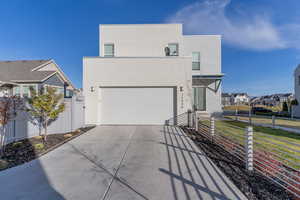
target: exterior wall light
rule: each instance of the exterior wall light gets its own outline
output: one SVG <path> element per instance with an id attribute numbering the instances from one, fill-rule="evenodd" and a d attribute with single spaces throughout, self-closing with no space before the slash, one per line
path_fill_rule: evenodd
<path id="1" fill-rule="evenodd" d="M 94 87 L 92 86 L 91 85 L 90 91 L 93 92 L 95 91 Z"/>

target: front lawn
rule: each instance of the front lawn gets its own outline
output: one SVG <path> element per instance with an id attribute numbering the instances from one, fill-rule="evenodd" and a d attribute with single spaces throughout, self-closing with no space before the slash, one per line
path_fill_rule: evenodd
<path id="1" fill-rule="evenodd" d="M 264 127 L 258 126 L 254 126 L 254 150 L 260 150 L 274 153 L 280 156 L 283 159 L 277 158 L 282 162 L 289 166 L 299 170 L 300 168 L 300 135 L 290 132 L 282 130 Z M 250 124 L 242 122 L 226 120 L 222 121 L 216 121 L 216 129 L 219 135 L 220 134 L 230 138 L 236 142 L 242 145 L 245 143 L 245 128 Z M 202 121 L 203 124 L 209 125 L 209 121 Z"/>
<path id="2" fill-rule="evenodd" d="M 248 105 L 233 105 L 229 106 L 225 106 L 223 109 L 223 110 L 228 111 L 237 111 L 235 110 L 242 111 L 248 111 L 250 110 L 250 106 Z M 257 107 L 262 107 L 273 111 L 274 112 L 278 112 L 282 110 L 283 109 L 279 106 L 271 106 L 259 105 L 254 106 Z"/>
<path id="3" fill-rule="evenodd" d="M 279 119 L 278 119 L 275 120 L 275 125 L 284 127 L 291 128 L 300 129 L 300 121 L 298 120 Z M 251 117 L 252 122 L 254 123 L 263 124 L 267 124 L 272 125 L 272 119 L 269 117 Z M 241 120 L 249 121 L 249 117 L 239 116 L 238 115 L 238 119 Z M 226 118 L 233 119 L 235 119 L 235 116 L 226 116 Z"/>

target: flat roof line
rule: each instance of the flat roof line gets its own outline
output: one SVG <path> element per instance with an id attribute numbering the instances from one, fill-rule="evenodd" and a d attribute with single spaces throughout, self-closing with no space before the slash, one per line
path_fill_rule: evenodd
<path id="1" fill-rule="evenodd" d="M 142 58 L 140 59 L 145 58 L 152 58 L 167 59 L 172 59 L 179 58 L 183 59 L 186 58 L 190 58 L 193 56 L 168 56 L 162 57 L 164 56 L 160 57 L 116 57 L 118 56 L 114 57 L 110 57 L 96 56 L 85 56 L 82 58 L 97 58 L 110 59 L 114 59 L 121 58 L 119 59 L 126 58 Z"/>
<path id="2" fill-rule="evenodd" d="M 126 25 L 124 26 L 137 25 L 151 25 L 149 26 L 154 25 L 184 25 L 181 23 L 158 23 L 154 24 L 156 23 L 150 24 L 146 24 L 146 23 L 144 24 L 99 24 L 99 26 L 121 26 Z"/>

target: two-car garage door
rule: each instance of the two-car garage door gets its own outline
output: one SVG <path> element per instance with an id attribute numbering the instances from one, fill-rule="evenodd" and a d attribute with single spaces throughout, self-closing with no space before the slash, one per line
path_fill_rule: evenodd
<path id="1" fill-rule="evenodd" d="M 176 103 L 174 98 L 177 96 L 173 93 L 177 91 L 172 87 L 104 87 L 100 89 L 100 106 L 99 115 L 101 124 L 162 124 L 168 119 L 173 117 L 176 111 Z"/>

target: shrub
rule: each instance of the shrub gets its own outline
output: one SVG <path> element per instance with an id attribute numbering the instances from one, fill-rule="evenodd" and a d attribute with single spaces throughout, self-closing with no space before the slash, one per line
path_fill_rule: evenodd
<path id="1" fill-rule="evenodd" d="M 70 134 L 65 134 L 64 136 L 65 138 L 69 138 L 73 136 L 73 135 L 69 133 Z"/>
<path id="2" fill-rule="evenodd" d="M 34 149 L 39 150 L 45 149 L 44 148 L 44 144 L 40 143 L 34 145 Z"/>
<path id="3" fill-rule="evenodd" d="M 78 129 L 74 132 L 76 133 L 80 133 L 81 131 L 82 130 Z"/>
<path id="4" fill-rule="evenodd" d="M 39 140 L 43 138 L 42 136 L 36 136 L 33 138 Z"/>
<path id="5" fill-rule="evenodd" d="M 22 146 L 23 144 L 23 142 L 16 142 L 11 145 L 15 148 L 18 148 Z"/>

